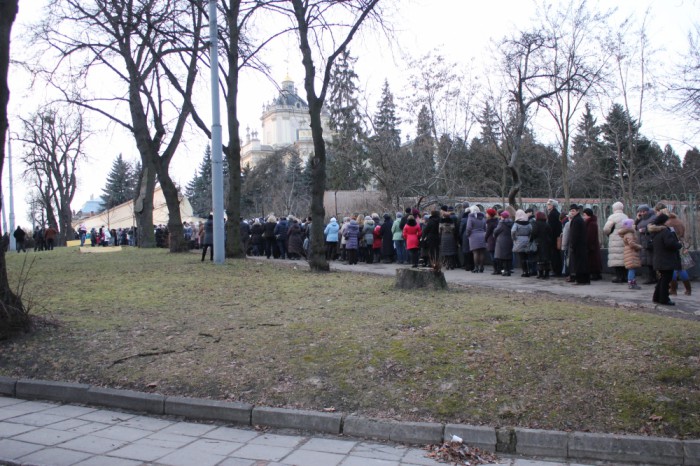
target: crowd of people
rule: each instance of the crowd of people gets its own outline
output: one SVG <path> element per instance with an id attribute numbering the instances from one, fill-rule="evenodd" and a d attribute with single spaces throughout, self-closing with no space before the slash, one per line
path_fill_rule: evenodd
<path id="1" fill-rule="evenodd" d="M 491 275 L 512 276 L 516 264 L 522 269 L 521 276 L 544 280 L 559 276 L 577 287 L 602 279 L 603 264 L 598 219 L 592 209 L 571 203 L 567 212 L 561 212 L 558 201 L 551 199 L 546 203 L 546 211 L 516 210 L 509 206 L 499 209 L 467 204 L 460 216 L 454 207 L 443 205 L 438 209 L 422 213 L 414 208 L 407 207 L 404 212 L 365 215 L 357 214 L 345 217 L 340 222 L 334 217 L 323 227 L 327 260 L 338 260 L 353 265 L 359 262 L 405 264 L 415 268 L 440 266 L 450 270 L 460 267 L 472 273 L 484 273 L 488 264 L 492 265 Z M 677 294 L 678 282 L 683 282 L 686 296 L 691 294 L 691 285 L 687 271 L 682 269 L 680 257 L 685 231 L 681 220 L 663 204 L 637 206 L 635 218 L 627 217 L 622 202 L 615 202 L 602 230 L 609 239 L 607 265 L 615 273 L 611 283 L 625 284 L 632 290 L 640 289 L 637 280 L 642 273 L 645 277 L 644 284 L 656 284 L 653 299 L 656 304 L 675 305 L 669 296 Z M 280 217 L 271 214 L 265 219 L 241 220 L 241 240 L 245 250 L 252 255 L 294 260 L 308 257 L 311 232 L 311 218 L 299 219 L 292 216 Z"/>

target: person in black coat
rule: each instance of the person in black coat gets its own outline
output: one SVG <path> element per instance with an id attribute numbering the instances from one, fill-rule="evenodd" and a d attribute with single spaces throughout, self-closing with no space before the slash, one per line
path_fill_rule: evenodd
<path id="1" fill-rule="evenodd" d="M 550 225 L 548 223 L 547 215 L 543 212 L 537 212 L 535 216 L 536 220 L 532 226 L 530 234 L 530 240 L 534 242 L 537 246 L 537 250 L 534 255 L 537 267 L 537 279 L 549 279 L 552 252 L 551 245 L 552 243 L 551 238 L 552 234 Z"/>
<path id="2" fill-rule="evenodd" d="M 392 231 L 393 221 L 391 217 L 387 212 L 383 216 L 383 222 L 380 229 L 380 233 L 382 238 L 382 248 L 381 246 L 382 261 L 385 263 L 389 263 L 393 262 L 394 251 L 393 242 L 393 235 Z"/>
<path id="3" fill-rule="evenodd" d="M 551 256 L 551 264 L 554 277 L 561 276 L 562 266 L 562 257 L 561 252 L 557 247 L 557 239 L 562 235 L 563 227 L 560 218 L 559 203 L 553 199 L 549 199 L 546 206 L 547 208 L 547 222 L 551 230 L 551 242 L 550 246 Z"/>
<path id="4" fill-rule="evenodd" d="M 16 241 L 16 251 L 19 253 L 22 249 L 26 254 L 27 250 L 25 244 L 25 240 L 27 235 L 25 231 L 24 231 L 19 225 L 15 231 L 14 231 L 13 235 Z"/>
<path id="5" fill-rule="evenodd" d="M 424 242 L 428 251 L 429 263 L 430 266 L 437 263 L 439 259 L 439 251 L 440 239 L 439 228 L 440 216 L 439 211 L 433 210 L 430 215 L 424 228 L 421 235 L 421 241 Z"/>
<path id="6" fill-rule="evenodd" d="M 570 208 L 571 220 L 569 235 L 570 261 L 570 270 L 574 273 L 576 278 L 574 285 L 586 285 L 590 284 L 590 274 L 588 264 L 587 234 L 584 220 L 581 215 L 581 207 L 576 204 L 572 204 Z"/>
<path id="7" fill-rule="evenodd" d="M 653 267 L 659 275 L 655 288 L 653 296 L 653 302 L 664 305 L 676 305 L 669 297 L 669 288 L 673 275 L 673 271 L 681 269 L 680 251 L 682 244 L 679 240 L 673 228 L 667 226 L 666 223 L 669 217 L 663 213 L 658 215 L 652 223 L 648 225 L 647 230 L 651 236 L 652 248 L 652 255 Z"/>
<path id="8" fill-rule="evenodd" d="M 250 235 L 250 226 L 247 221 L 244 220 L 243 217 L 240 217 L 239 231 L 241 243 L 241 248 L 244 255 L 248 255 L 248 251 Z"/>
<path id="9" fill-rule="evenodd" d="M 263 236 L 264 232 L 264 228 L 259 219 L 255 219 L 255 220 L 250 230 L 251 235 L 252 255 L 255 256 L 262 256 L 264 252 L 264 241 Z"/>

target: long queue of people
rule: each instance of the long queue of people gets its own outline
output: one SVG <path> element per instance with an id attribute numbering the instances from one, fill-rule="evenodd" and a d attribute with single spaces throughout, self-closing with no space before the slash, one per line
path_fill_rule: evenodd
<path id="1" fill-rule="evenodd" d="M 340 260 L 352 265 L 359 263 L 396 263 L 419 267 L 433 267 L 439 264 L 448 270 L 460 267 L 472 273 L 484 273 L 488 263 L 493 266 L 491 275 L 512 276 L 516 263 L 522 270 L 521 277 L 546 280 L 558 276 L 578 287 L 602 279 L 603 264 L 598 219 L 592 209 L 571 203 L 567 212 L 561 213 L 558 202 L 551 198 L 546 205 L 546 211 L 516 210 L 509 206 L 501 209 L 467 205 L 460 217 L 454 207 L 443 205 L 438 209 L 423 213 L 411 207 L 395 214 L 356 214 L 342 218 L 342 224 L 334 216 L 324 227 L 327 260 Z M 669 296 L 677 294 L 678 282 L 683 282 L 686 296 L 691 294 L 691 285 L 687 271 L 682 269 L 679 251 L 683 248 L 684 224 L 661 202 L 653 208 L 646 204 L 638 206 L 635 218 L 627 217 L 622 203 L 616 201 L 602 231 L 609 239 L 607 265 L 615 272 L 611 283 L 626 284 L 630 290 L 639 290 L 638 273 L 642 272 L 646 277 L 644 284 L 655 284 L 653 302 L 666 305 L 674 305 Z M 270 215 L 265 219 L 241 220 L 241 241 L 248 254 L 285 259 L 308 258 L 312 220 Z"/>

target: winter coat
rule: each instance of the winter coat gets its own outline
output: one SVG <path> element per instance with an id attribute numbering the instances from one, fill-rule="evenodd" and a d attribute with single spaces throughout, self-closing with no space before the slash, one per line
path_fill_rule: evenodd
<path id="1" fill-rule="evenodd" d="M 513 222 L 510 218 L 499 221 L 498 225 L 494 231 L 495 243 L 494 257 L 499 260 L 512 260 L 512 256 L 513 242 L 511 234 L 511 230 L 513 226 Z"/>
<path id="2" fill-rule="evenodd" d="M 393 235 L 392 231 L 393 227 L 393 222 L 390 216 L 386 215 L 384 217 L 384 221 L 381 227 L 382 243 L 382 255 L 386 257 L 393 256 L 394 252 L 393 241 Z"/>
<path id="3" fill-rule="evenodd" d="M 402 241 L 404 240 L 401 226 L 402 218 L 397 218 L 394 222 L 392 228 L 393 241 Z"/>
<path id="4" fill-rule="evenodd" d="M 304 256 L 305 252 L 303 246 L 303 236 L 301 227 L 297 221 L 292 221 L 288 228 L 287 233 L 287 250 L 288 254 L 295 254 L 300 256 Z"/>
<path id="5" fill-rule="evenodd" d="M 57 234 L 57 230 L 50 226 L 45 230 L 44 236 L 47 241 L 52 240 L 54 240 Z"/>
<path id="6" fill-rule="evenodd" d="M 375 225 L 373 232 L 373 241 L 372 245 L 373 249 L 381 249 L 382 245 L 381 225 Z"/>
<path id="7" fill-rule="evenodd" d="M 266 222 L 264 225 L 264 232 L 263 236 L 266 238 L 273 238 L 276 236 L 275 235 L 274 231 L 277 225 L 276 222 Z"/>
<path id="8" fill-rule="evenodd" d="M 250 235 L 250 231 L 251 229 L 249 224 L 245 221 L 241 221 L 240 223 L 239 230 L 241 241 L 246 241 L 249 239 Z"/>
<path id="9" fill-rule="evenodd" d="M 479 212 L 469 215 L 467 222 L 466 231 L 469 243 L 469 249 L 472 251 L 486 248 L 487 244 L 485 239 L 486 233 L 486 224 L 485 214 L 482 212 Z"/>
<path id="10" fill-rule="evenodd" d="M 453 256 L 457 254 L 457 248 L 458 238 L 455 231 L 455 227 L 453 221 L 448 217 L 443 217 L 439 223 L 440 245 L 440 256 L 443 257 Z"/>
<path id="11" fill-rule="evenodd" d="M 569 257 L 571 265 L 569 270 L 575 275 L 589 275 L 587 238 L 586 231 L 586 225 L 580 213 L 570 219 L 569 240 L 569 247 L 570 253 Z"/>
<path id="12" fill-rule="evenodd" d="M 493 253 L 495 249 L 496 239 L 494 235 L 494 232 L 498 225 L 498 218 L 493 217 L 486 220 L 486 228 L 485 239 L 487 246 L 487 250 Z"/>
<path id="13" fill-rule="evenodd" d="M 670 219 L 666 221 L 665 225 L 670 228 L 673 228 L 679 240 L 683 242 L 685 231 L 685 226 L 681 220 L 673 213 L 668 213 L 669 218 Z"/>
<path id="14" fill-rule="evenodd" d="M 338 237 L 340 226 L 336 221 L 333 221 L 328 224 L 324 230 L 324 234 L 326 238 L 326 242 L 332 242 L 337 243 L 339 238 Z"/>
<path id="15" fill-rule="evenodd" d="M 274 230 L 274 235 L 277 240 L 286 241 L 287 239 L 289 225 L 286 219 L 282 218 L 277 224 Z"/>
<path id="16" fill-rule="evenodd" d="M 346 228 L 344 236 L 346 240 L 346 250 L 355 250 L 359 248 L 360 237 L 361 233 L 360 232 L 359 225 L 356 220 L 351 220 Z"/>
<path id="17" fill-rule="evenodd" d="M 467 227 L 469 219 L 470 214 L 464 213 L 461 219 L 459 229 L 459 237 L 460 243 L 462 247 L 462 253 L 465 254 L 471 251 L 470 250 L 469 239 L 467 233 Z"/>
<path id="18" fill-rule="evenodd" d="M 681 261 L 679 252 L 682 247 L 682 244 L 673 230 L 666 225 L 652 225 L 648 225 L 648 230 L 652 237 L 651 241 L 653 246 L 652 247 L 653 268 L 660 271 L 677 270 L 681 270 Z"/>
<path id="19" fill-rule="evenodd" d="M 26 232 L 19 227 L 16 227 L 18 228 L 14 231 L 13 235 L 17 242 L 22 243 L 25 241 L 26 236 Z"/>
<path id="20" fill-rule="evenodd" d="M 206 220 L 204 227 L 204 237 L 201 245 L 213 245 L 213 233 L 214 223 L 212 217 Z M 106 239 L 106 234 L 105 237 Z"/>
<path id="21" fill-rule="evenodd" d="M 616 235 L 619 236 L 623 244 L 624 252 L 623 252 L 625 268 L 629 270 L 641 267 L 641 263 L 640 254 L 641 246 L 637 240 L 637 236 L 636 231 L 632 228 L 622 228 L 618 231 L 616 226 Z"/>
<path id="22" fill-rule="evenodd" d="M 591 274 L 600 274 L 602 271 L 602 263 L 600 247 L 599 233 L 599 229 L 597 221 L 597 217 L 594 215 L 585 220 L 586 236 L 586 241 L 588 252 L 588 266 Z"/>
<path id="23" fill-rule="evenodd" d="M 623 228 L 622 223 L 625 219 L 628 219 L 627 215 L 621 210 L 615 210 L 608 218 L 603 229 L 603 233 L 609 237 L 608 246 L 608 258 L 607 265 L 610 267 L 616 267 L 625 266 L 625 247 L 622 236 L 615 233 Z"/>
<path id="24" fill-rule="evenodd" d="M 440 221 L 439 214 L 435 214 L 437 215 L 432 215 L 428 218 L 424 228 L 422 231 L 422 238 L 425 244 L 426 248 L 431 248 L 435 249 L 439 248 L 440 244 L 440 238 L 439 227 Z"/>
<path id="25" fill-rule="evenodd" d="M 365 220 L 365 222 L 362 231 L 362 235 L 366 246 L 367 245 L 373 245 L 374 237 L 374 231 L 375 225 L 373 220 Z"/>
<path id="26" fill-rule="evenodd" d="M 345 233 L 350 222 L 349 220 L 345 221 L 344 221 L 341 227 L 339 232 L 341 245 L 345 245 L 347 241 L 345 235 Z"/>
<path id="27" fill-rule="evenodd" d="M 651 234 L 647 231 L 647 227 L 656 219 L 656 215 L 652 212 L 648 212 L 645 216 L 636 222 L 636 229 L 639 235 L 639 242 L 642 247 L 641 256 L 642 266 L 652 266 L 652 256 L 648 250 L 648 246 L 651 242 Z"/>
<path id="28" fill-rule="evenodd" d="M 263 245 L 263 238 L 264 228 L 262 224 L 258 223 L 254 223 L 251 227 L 251 245 Z"/>
<path id="29" fill-rule="evenodd" d="M 417 249 L 420 247 L 420 243 L 421 229 L 415 220 L 408 220 L 406 224 L 403 229 L 403 237 L 406 242 L 406 250 Z"/>
<path id="30" fill-rule="evenodd" d="M 547 222 L 550 227 L 551 231 L 552 242 L 551 247 L 551 251 L 556 250 L 556 244 L 557 240 L 562 234 L 563 230 L 563 226 L 560 219 L 560 211 L 556 208 L 552 208 L 547 215 Z"/>
<path id="31" fill-rule="evenodd" d="M 512 252 L 520 253 L 521 252 L 527 252 L 532 226 L 529 221 L 523 220 L 518 220 L 513 224 L 511 231 L 511 236 L 513 241 L 513 245 Z"/>
<path id="32" fill-rule="evenodd" d="M 547 221 L 543 219 L 544 220 L 538 220 L 532 225 L 532 229 L 530 233 L 530 240 L 534 242 L 537 246 L 537 250 L 535 256 L 537 262 L 548 262 L 551 260 L 552 242 L 552 237 L 551 228 Z"/>

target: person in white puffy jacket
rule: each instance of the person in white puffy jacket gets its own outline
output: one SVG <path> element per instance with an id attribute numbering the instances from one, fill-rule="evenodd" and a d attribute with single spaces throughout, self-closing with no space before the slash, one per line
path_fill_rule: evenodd
<path id="1" fill-rule="evenodd" d="M 604 234 L 609 238 L 608 247 L 608 257 L 607 264 L 615 273 L 615 278 L 611 281 L 614 283 L 627 283 L 625 266 L 624 261 L 624 242 L 622 237 L 617 234 L 623 227 L 623 221 L 629 218 L 624 212 L 624 205 L 620 202 L 615 202 L 612 206 L 613 212 L 608 218 L 603 229 Z"/>

